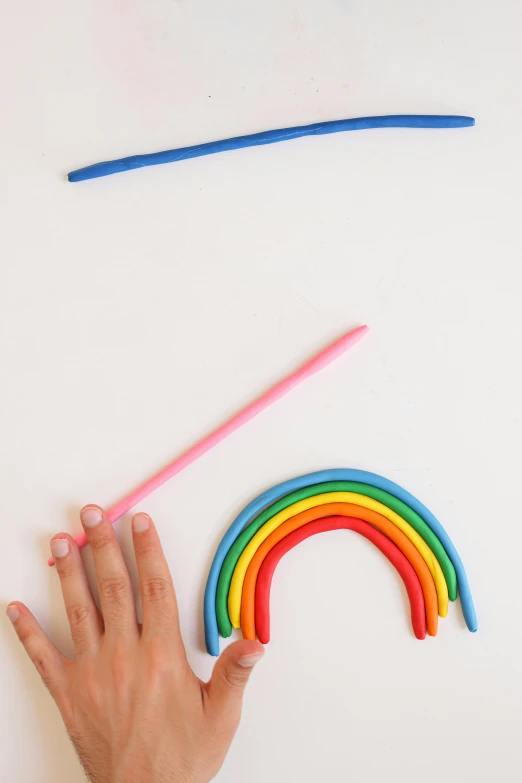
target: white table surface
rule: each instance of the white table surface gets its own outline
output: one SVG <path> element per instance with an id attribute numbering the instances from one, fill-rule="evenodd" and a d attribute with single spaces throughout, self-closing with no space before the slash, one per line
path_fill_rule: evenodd
<path id="1" fill-rule="evenodd" d="M 2 553 L 0 601 L 24 600 L 63 651 L 72 651 L 56 574 L 45 565 L 49 537 L 58 530 L 79 531 L 78 510 L 86 501 L 109 505 L 281 375 L 345 330 L 366 321 L 372 332 L 354 351 L 260 417 L 140 505 L 155 516 L 176 582 L 188 655 L 198 674 L 208 676 L 213 662 L 202 649 L 202 593 L 211 555 L 234 514 L 259 491 L 296 474 L 332 466 L 365 468 L 395 479 L 423 500 L 445 524 L 467 566 L 479 616 L 479 634 L 467 633 L 457 604 L 434 640 L 414 640 L 403 588 L 393 570 L 367 542 L 341 531 L 306 542 L 282 564 L 273 589 L 273 640 L 248 689 L 243 723 L 219 780 L 231 783 L 373 781 L 518 781 L 522 693 L 521 623 L 520 416 L 522 102 L 520 98 L 522 12 L 518 0 L 299 1 L 167 0 L 30 0 L 2 5 L 0 48 L 2 91 L 0 440 Z M 52 703 L 5 620 L 0 633 L 1 779 L 13 783 L 79 783 L 83 777 Z M 96 161 L 267 129 L 350 116 L 386 113 L 462 113 L 476 116 L 476 128 L 456 131 L 373 131 L 316 138 L 208 157 L 71 185 L 64 173 Z M 130 559 L 127 517 L 118 528 Z"/>

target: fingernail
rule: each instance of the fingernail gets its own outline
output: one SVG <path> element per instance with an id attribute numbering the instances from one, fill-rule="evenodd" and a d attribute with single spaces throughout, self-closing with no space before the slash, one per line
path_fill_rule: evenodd
<path id="1" fill-rule="evenodd" d="M 94 506 L 87 506 L 82 509 L 80 514 L 83 525 L 87 527 L 93 527 L 97 525 L 102 521 L 103 517 L 102 513 L 100 509 Z"/>
<path id="2" fill-rule="evenodd" d="M 19 617 L 20 613 L 18 607 L 15 605 L 9 605 L 7 608 L 6 613 L 8 617 L 12 623 L 15 623 Z"/>
<path id="3" fill-rule="evenodd" d="M 251 668 L 255 666 L 261 659 L 263 657 L 263 653 L 255 653 L 257 654 L 252 654 L 244 656 L 237 661 L 239 665 L 245 668 Z"/>
<path id="4" fill-rule="evenodd" d="M 51 550 L 53 557 L 58 558 L 65 557 L 69 553 L 70 549 L 70 545 L 68 539 L 53 539 L 51 542 Z"/>
<path id="5" fill-rule="evenodd" d="M 132 526 L 133 532 L 138 533 L 144 532 L 149 529 L 151 520 L 147 514 L 143 513 L 139 513 L 134 515 L 132 519 Z"/>

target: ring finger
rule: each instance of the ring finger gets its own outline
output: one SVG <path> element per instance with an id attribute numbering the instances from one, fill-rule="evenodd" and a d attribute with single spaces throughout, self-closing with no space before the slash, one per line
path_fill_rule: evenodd
<path id="1" fill-rule="evenodd" d="M 71 537 L 66 534 L 62 533 L 55 536 L 51 541 L 51 551 L 53 555 L 60 580 L 63 597 L 75 649 L 78 656 L 87 651 L 94 651 L 98 648 L 103 628 L 102 620 L 93 598 L 77 545 Z"/>

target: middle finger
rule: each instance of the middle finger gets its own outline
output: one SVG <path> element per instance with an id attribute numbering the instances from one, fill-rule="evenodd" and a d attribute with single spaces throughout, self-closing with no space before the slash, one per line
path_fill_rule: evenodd
<path id="1" fill-rule="evenodd" d="M 88 505 L 82 509 L 80 516 L 88 541 L 91 546 L 106 634 L 110 636 L 121 635 L 138 637 L 138 631 L 135 604 L 130 579 L 116 535 L 112 525 L 104 511 L 96 505 Z"/>

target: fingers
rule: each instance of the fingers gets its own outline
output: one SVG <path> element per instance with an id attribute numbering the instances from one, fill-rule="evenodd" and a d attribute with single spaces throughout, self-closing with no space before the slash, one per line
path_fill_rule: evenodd
<path id="1" fill-rule="evenodd" d="M 12 623 L 18 637 L 28 655 L 49 691 L 56 701 L 60 701 L 60 695 L 65 692 L 65 668 L 69 662 L 57 649 L 48 638 L 32 614 L 24 604 L 17 602 L 10 604 L 7 608 L 7 614 Z"/>
<path id="2" fill-rule="evenodd" d="M 110 639 L 119 635 L 129 639 L 138 638 L 138 631 L 134 599 L 129 576 L 114 529 L 106 514 L 99 506 L 89 505 L 83 508 L 80 515 L 84 530 L 92 551 L 106 636 Z"/>
<path id="3" fill-rule="evenodd" d="M 177 602 L 169 568 L 165 558 L 157 532 L 151 519 L 147 514 L 139 513 L 132 518 L 133 538 L 138 569 L 142 601 L 143 621 L 143 635 L 147 637 L 158 633 L 165 634 L 177 639 L 182 645 L 179 627 Z"/>
<path id="4" fill-rule="evenodd" d="M 99 646 L 103 625 L 100 614 L 94 601 L 76 542 L 66 534 L 59 534 L 51 540 L 51 549 L 60 580 L 64 601 L 75 649 L 78 656 L 86 652 L 95 652 Z"/>
<path id="5" fill-rule="evenodd" d="M 253 668 L 261 659 L 264 654 L 264 648 L 259 642 L 242 640 L 230 645 L 221 655 L 216 664 L 210 681 L 207 687 L 208 696 L 211 709 L 221 715 L 225 714 L 233 716 L 234 720 L 239 721 L 244 691 Z"/>

